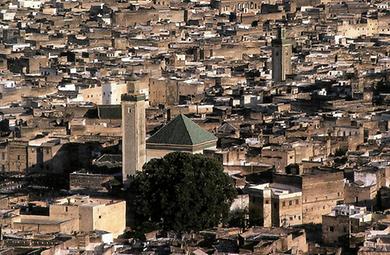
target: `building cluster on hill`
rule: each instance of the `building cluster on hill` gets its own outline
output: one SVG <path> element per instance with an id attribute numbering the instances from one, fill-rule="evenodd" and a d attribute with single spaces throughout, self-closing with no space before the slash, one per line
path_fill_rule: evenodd
<path id="1" fill-rule="evenodd" d="M 0 5 L 0 254 L 157 254 L 214 254 L 218 253 L 263 254 L 340 254 L 345 251 L 361 255 L 390 254 L 390 106 L 390 1 L 277 0 L 193 0 L 189 1 L 169 0 L 1 0 Z M 130 209 L 121 195 L 131 177 L 149 161 L 175 151 L 204 154 L 220 161 L 239 193 L 231 207 L 232 214 L 243 215 L 244 223 L 238 227 L 208 229 L 188 236 L 158 231 L 148 233 L 145 239 L 128 236 L 127 222 Z"/>

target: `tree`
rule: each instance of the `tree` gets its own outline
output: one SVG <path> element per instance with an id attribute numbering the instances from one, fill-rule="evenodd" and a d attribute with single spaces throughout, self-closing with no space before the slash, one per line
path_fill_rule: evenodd
<path id="1" fill-rule="evenodd" d="M 291 164 L 290 164 L 286 166 L 285 171 L 288 174 L 299 174 L 300 170 L 299 172 L 299 165 L 295 163 Z"/>
<path id="2" fill-rule="evenodd" d="M 348 151 L 348 149 L 346 148 L 338 148 L 337 150 L 336 148 L 335 155 L 337 157 L 341 157 L 345 156 Z"/>
<path id="3" fill-rule="evenodd" d="M 335 156 L 334 160 L 335 164 L 341 165 L 345 164 L 348 160 L 347 156 L 346 155 L 348 151 L 348 149 L 346 148 L 340 148 L 335 151 Z"/>
<path id="4" fill-rule="evenodd" d="M 236 194 L 234 187 L 231 180 L 223 171 L 222 165 L 217 161 L 200 154 L 193 155 L 188 153 L 173 152 L 160 159 L 153 159 L 143 166 L 143 171 L 136 174 L 130 182 L 130 186 L 129 190 L 131 210 L 133 210 L 136 225 L 140 226 L 152 223 L 165 230 L 172 230 L 180 232 L 187 231 L 195 231 L 216 226 L 224 220 L 228 215 L 230 206 Z"/>
<path id="5" fill-rule="evenodd" d="M 247 219 L 249 215 L 248 211 L 244 209 L 237 209 L 230 212 L 227 221 L 227 226 L 230 227 L 238 227 L 244 229 L 247 227 Z"/>

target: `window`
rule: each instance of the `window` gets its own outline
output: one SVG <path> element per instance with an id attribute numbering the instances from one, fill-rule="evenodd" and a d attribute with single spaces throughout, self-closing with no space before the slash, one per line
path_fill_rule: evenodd
<path id="1" fill-rule="evenodd" d="M 265 204 L 269 204 L 269 200 L 265 200 Z"/>
<path id="2" fill-rule="evenodd" d="M 283 207 L 285 207 L 285 201 L 283 201 L 282 204 Z"/>
<path id="3" fill-rule="evenodd" d="M 295 202 L 298 206 L 299 203 L 299 200 L 297 199 L 296 198 Z"/>
<path id="4" fill-rule="evenodd" d="M 292 204 L 292 200 L 289 201 L 289 206 L 293 205 Z"/>
<path id="5" fill-rule="evenodd" d="M 68 206 L 65 207 L 65 212 L 68 212 Z"/>
<path id="6" fill-rule="evenodd" d="M 330 226 L 329 229 L 330 232 L 334 232 L 334 227 L 332 226 Z"/>

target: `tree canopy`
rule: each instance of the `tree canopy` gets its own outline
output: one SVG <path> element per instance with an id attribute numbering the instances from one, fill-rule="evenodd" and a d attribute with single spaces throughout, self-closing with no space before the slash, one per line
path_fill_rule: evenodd
<path id="1" fill-rule="evenodd" d="M 134 210 L 133 211 L 137 224 L 152 223 L 156 224 L 161 228 L 165 230 L 184 231 L 195 231 L 216 226 L 227 217 L 231 203 L 236 195 L 236 192 L 231 180 L 223 171 L 222 165 L 217 161 L 200 154 L 193 155 L 188 153 L 173 152 L 160 159 L 153 159 L 143 166 L 143 170 L 135 175 L 130 182 L 130 210 Z"/>

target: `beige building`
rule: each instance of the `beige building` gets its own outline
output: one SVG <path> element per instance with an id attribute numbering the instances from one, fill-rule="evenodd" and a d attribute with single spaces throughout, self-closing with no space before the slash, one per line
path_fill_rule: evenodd
<path id="1" fill-rule="evenodd" d="M 232 12 L 254 13 L 258 13 L 261 9 L 261 5 L 266 2 L 272 2 L 270 1 L 255 1 L 241 0 L 237 1 L 227 0 L 212 0 L 211 3 L 212 7 L 218 9 L 220 13 L 223 13 L 228 14 Z"/>
<path id="2" fill-rule="evenodd" d="M 121 95 L 128 93 L 127 84 L 123 81 L 108 81 L 100 85 L 95 85 L 84 88 L 79 88 L 79 100 L 87 102 L 91 102 L 98 105 L 117 105 L 121 104 Z"/>
<path id="3" fill-rule="evenodd" d="M 49 216 L 33 215 L 20 215 L 20 217 L 16 217 L 13 223 L 13 228 L 23 231 L 31 231 L 35 233 L 60 233 L 71 234 L 75 232 L 89 232 L 97 230 L 106 231 L 112 233 L 114 237 L 116 237 L 124 232 L 126 225 L 126 201 L 95 198 L 91 198 L 88 196 L 78 196 L 76 195 L 57 200 L 54 203 L 49 205 Z"/>
<path id="4" fill-rule="evenodd" d="M 181 80 L 177 79 L 155 78 L 151 78 L 149 81 L 149 101 L 151 106 L 166 105 L 174 105 L 179 103 L 181 97 L 194 97 L 202 95 L 204 92 L 205 87 L 204 83 L 194 80 Z"/>
<path id="5" fill-rule="evenodd" d="M 149 82 L 149 101 L 151 106 L 157 106 L 160 104 L 166 105 L 170 105 L 177 104 L 179 99 L 178 92 L 178 80 L 175 80 L 163 78 L 151 78 Z"/>
<path id="6" fill-rule="evenodd" d="M 384 35 L 390 35 L 390 29 L 388 25 L 390 18 L 389 16 L 383 16 L 376 18 L 369 18 L 362 22 L 353 23 L 345 21 L 337 27 L 337 34 L 349 38 L 356 38 L 362 36 L 372 36 L 381 34 Z"/>
<path id="7" fill-rule="evenodd" d="M 113 233 L 114 237 L 118 236 L 124 232 L 126 225 L 126 201 L 95 198 L 91 198 L 88 196 L 72 196 L 57 200 L 54 204 L 50 205 L 49 210 L 50 217 L 57 219 L 79 218 L 79 231 L 86 232 L 97 230 L 101 230 Z"/>
<path id="8" fill-rule="evenodd" d="M 29 142 L 25 141 L 18 140 L 8 141 L 7 151 L 5 157 L 8 163 L 8 169 L 5 169 L 11 172 L 23 172 L 27 169 L 28 155 L 28 143 Z M 3 154 L 2 157 L 3 159 Z"/>
<path id="9" fill-rule="evenodd" d="M 128 176 L 133 175 L 138 171 L 142 170 L 142 168 L 146 160 L 146 146 L 145 142 L 146 138 L 145 119 L 145 96 L 142 94 L 127 94 L 122 96 L 122 154 L 123 152 L 122 161 L 122 177 L 124 182 L 127 180 Z"/>
<path id="10" fill-rule="evenodd" d="M 277 171 L 280 172 L 284 172 L 285 167 L 291 164 L 295 163 L 295 153 L 293 149 L 289 147 L 271 145 L 273 146 L 269 146 L 262 148 L 260 162 L 266 164 L 268 164 L 274 166 Z"/>
<path id="11" fill-rule="evenodd" d="M 117 105 L 121 104 L 121 97 L 122 95 L 127 93 L 127 84 L 123 81 L 124 82 L 114 81 L 109 81 L 102 84 L 102 103 L 105 105 Z"/>
<path id="12" fill-rule="evenodd" d="M 286 167 L 291 164 L 298 164 L 305 160 L 309 160 L 313 157 L 314 153 L 313 144 L 306 142 L 296 142 L 294 143 L 278 145 L 273 145 L 262 148 L 260 160 L 261 163 L 268 164 L 274 166 L 278 172 L 284 172 Z"/>
<path id="13" fill-rule="evenodd" d="M 367 212 L 366 207 L 358 207 L 351 205 L 344 205 L 338 205 L 328 214 L 323 216 L 322 223 L 322 235 L 324 243 L 333 245 L 338 244 L 342 244 L 347 241 L 352 233 L 357 233 L 361 231 L 361 226 L 372 221 L 372 214 Z"/>
<path id="14" fill-rule="evenodd" d="M 292 67 L 291 63 L 292 51 L 292 45 L 291 41 L 286 39 L 285 32 L 284 28 L 279 28 L 277 38 L 272 41 L 272 77 L 274 82 L 278 82 L 286 80 L 286 75 L 292 74 Z"/>
<path id="15" fill-rule="evenodd" d="M 274 182 L 294 186 L 302 190 L 302 224 L 308 224 L 312 223 L 316 224 L 320 224 L 322 220 L 322 215 L 330 213 L 333 208 L 344 199 L 344 176 L 342 171 L 338 171 L 331 169 L 322 169 L 313 168 L 307 169 L 300 175 L 286 174 L 274 174 L 273 179 Z"/>
<path id="16" fill-rule="evenodd" d="M 258 227 L 254 227 L 240 234 L 241 240 L 245 243 L 249 242 L 249 244 L 254 240 L 258 241 L 258 245 L 255 246 L 253 250 L 250 254 L 307 254 L 309 250 L 308 244 L 306 240 L 306 233 L 303 229 L 285 228 L 274 228 Z"/>
<path id="17" fill-rule="evenodd" d="M 91 102 L 95 104 L 100 105 L 103 103 L 102 92 L 103 94 L 102 88 L 101 86 L 95 85 L 94 86 L 90 86 L 85 88 L 80 88 L 79 91 L 80 100 L 87 102 Z"/>
<path id="18" fill-rule="evenodd" d="M 77 218 L 65 219 L 54 219 L 49 216 L 31 215 L 20 215 L 14 219 L 13 224 L 13 229 L 16 230 L 37 233 L 41 234 L 56 233 L 71 234 L 75 232 L 79 231 L 79 221 Z"/>
<path id="19" fill-rule="evenodd" d="M 249 204 L 251 221 L 254 223 L 260 224 L 266 227 L 285 227 L 297 225 L 301 225 L 303 220 L 302 213 L 302 192 L 298 187 L 275 183 L 267 183 L 250 187 L 248 191 L 250 198 Z"/>

